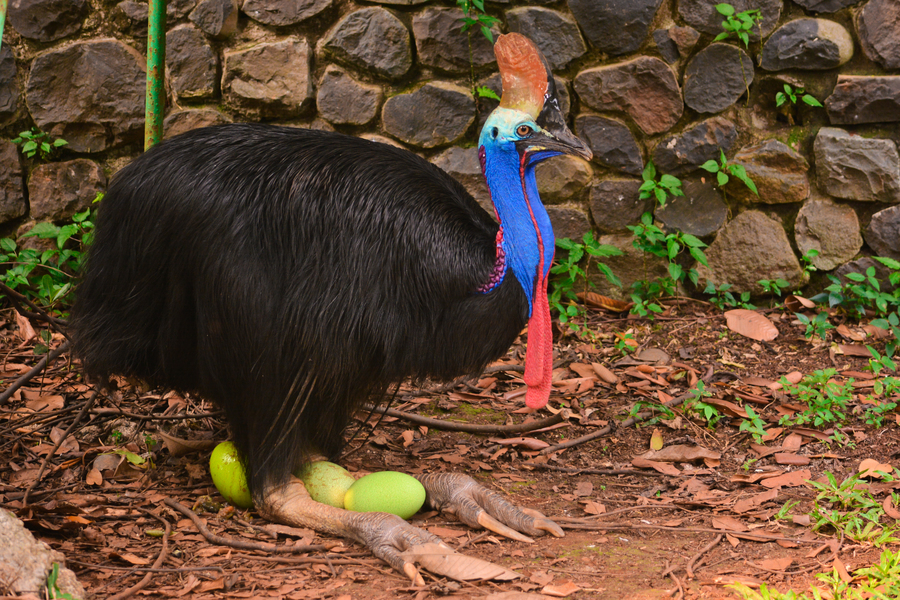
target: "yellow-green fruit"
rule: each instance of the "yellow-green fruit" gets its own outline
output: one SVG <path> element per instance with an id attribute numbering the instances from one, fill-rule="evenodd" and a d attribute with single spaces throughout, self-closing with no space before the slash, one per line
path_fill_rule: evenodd
<path id="1" fill-rule="evenodd" d="M 344 497 L 346 492 L 356 481 L 348 471 L 339 465 L 325 461 L 318 461 L 308 465 L 302 470 L 298 474 L 313 500 L 338 508 L 344 508 Z"/>
<path id="2" fill-rule="evenodd" d="M 229 502 L 238 508 L 245 509 L 252 506 L 252 500 L 247 482 L 245 470 L 239 458 L 236 447 L 230 442 L 222 442 L 213 450 L 210 460 L 210 470 L 213 481 L 220 494 Z"/>
<path id="3" fill-rule="evenodd" d="M 384 512 L 394 514 L 404 519 L 410 519 L 423 505 L 427 494 L 421 483 L 412 476 L 400 472 L 386 471 L 371 474 L 358 479 L 347 491 L 344 498 L 344 507 L 349 510 L 357 512 Z"/>

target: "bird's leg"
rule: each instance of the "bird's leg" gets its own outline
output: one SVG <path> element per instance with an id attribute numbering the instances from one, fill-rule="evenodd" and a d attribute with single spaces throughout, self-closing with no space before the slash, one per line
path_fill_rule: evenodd
<path id="1" fill-rule="evenodd" d="M 471 579 L 463 574 L 467 567 L 493 564 L 457 554 L 437 537 L 408 523 L 399 517 L 384 513 L 359 513 L 336 508 L 312 500 L 301 480 L 293 476 L 285 485 L 267 490 L 262 500 L 257 502 L 257 510 L 266 519 L 291 526 L 309 528 L 319 532 L 352 539 L 366 546 L 377 556 L 399 571 L 407 575 L 415 585 L 424 585 L 424 581 L 413 561 L 420 562 L 430 571 L 460 580 Z M 518 575 L 501 568 L 495 568 L 506 573 L 486 575 L 486 578 L 507 578 Z"/>
<path id="2" fill-rule="evenodd" d="M 547 532 L 557 537 L 564 537 L 564 532 L 557 524 L 536 510 L 519 507 L 509 502 L 498 493 L 486 488 L 468 476 L 456 473 L 433 473 L 415 476 L 426 489 L 427 494 L 426 503 L 437 510 L 455 514 L 461 521 L 474 528 L 482 527 L 518 541 L 533 542 L 529 536 L 540 536 Z"/>

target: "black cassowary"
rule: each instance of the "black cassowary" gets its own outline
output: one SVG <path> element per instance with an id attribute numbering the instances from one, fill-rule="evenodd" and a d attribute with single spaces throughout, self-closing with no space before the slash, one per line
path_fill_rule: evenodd
<path id="1" fill-rule="evenodd" d="M 450 176 L 408 151 L 340 134 L 239 123 L 191 131 L 156 146 L 115 175 L 99 211 L 96 234 L 70 323 L 74 347 L 88 375 L 133 375 L 159 385 L 201 394 L 224 408 L 247 471 L 257 509 L 269 519 L 354 538 L 417 582 L 422 577 L 399 553 L 410 545 L 439 540 L 392 515 L 348 512 L 311 501 L 294 472 L 315 454 L 337 455 L 350 417 L 366 399 L 381 399 L 388 387 L 410 377 L 446 379 L 476 372 L 505 353 L 527 322 L 529 334 L 525 376 L 528 406 L 543 407 L 550 393 L 552 343 L 546 285 L 554 250 L 553 232 L 535 185 L 534 166 L 541 160 L 567 152 L 590 159 L 590 150 L 565 127 L 547 62 L 528 39 L 514 33 L 500 38 L 495 48 L 503 80 L 503 101 L 487 120 L 480 137 L 479 154 L 500 226 Z M 461 520 L 515 537 L 563 531 L 537 512 L 517 508 L 464 475 L 421 475 L 431 506 L 456 513 Z"/>

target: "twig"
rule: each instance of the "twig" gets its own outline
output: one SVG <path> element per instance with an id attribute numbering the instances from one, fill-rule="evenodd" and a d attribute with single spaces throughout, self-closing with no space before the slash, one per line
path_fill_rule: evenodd
<path id="1" fill-rule="evenodd" d="M 168 547 L 169 537 L 171 530 L 171 525 L 168 520 L 147 510 L 139 509 L 143 512 L 162 522 L 165 528 L 162 543 L 162 548 L 150 569 L 158 569 L 168 555 Z M 108 600 L 126 600 L 145 587 L 152 580 L 153 572 L 148 572 L 137 584 L 109 598 Z"/>
<path id="2" fill-rule="evenodd" d="M 176 501 L 166 497 L 163 502 L 171 508 L 177 511 L 191 520 L 206 540 L 214 544 L 246 550 L 252 550 L 264 552 L 297 554 L 301 553 L 327 551 L 331 546 L 319 545 L 278 546 L 262 542 L 251 542 L 220 536 L 211 532 L 194 512 Z"/>
<path id="3" fill-rule="evenodd" d="M 155 573 L 177 573 L 201 571 L 216 571 L 224 576 L 225 572 L 223 568 L 219 566 L 186 567 L 170 568 L 127 567 L 110 565 L 101 565 L 80 561 L 75 559 L 67 558 L 65 562 L 81 566 L 88 569 L 103 571 L 104 570 Z"/>
<path id="4" fill-rule="evenodd" d="M 68 437 L 90 409 L 96 400 L 100 392 L 100 387 L 96 386 L 92 394 L 86 402 L 79 413 L 64 433 L 59 439 L 42 462 L 37 476 L 26 491 L 22 501 L 24 506 L 28 506 L 29 495 L 41 480 L 49 462 L 55 455 L 57 451 L 63 442 Z"/>
<path id="5" fill-rule="evenodd" d="M 117 408 L 100 408 L 91 410 L 91 414 L 102 416 L 110 415 L 119 416 L 123 416 L 139 420 L 157 421 L 166 420 L 178 420 L 195 419 L 224 416 L 224 411 L 219 411 L 191 414 L 165 415 L 144 415 L 130 412 Z"/>
<path id="6" fill-rule="evenodd" d="M 387 409 L 376 407 L 366 406 L 363 408 L 376 412 L 380 412 L 388 416 L 406 420 L 415 424 L 427 426 L 433 429 L 472 433 L 497 434 L 522 433 L 539 429 L 562 422 L 564 418 L 560 413 L 539 421 L 529 421 L 519 424 L 500 426 L 459 423 L 425 417 L 392 409 Z"/>
<path id="7" fill-rule="evenodd" d="M 684 597 L 684 589 L 683 585 L 678 577 L 674 573 L 674 567 L 670 566 L 668 559 L 666 562 L 666 570 L 662 574 L 662 579 L 668 576 L 671 577 L 676 586 L 677 595 L 674 595 L 675 600 L 679 600 Z"/>
<path id="8" fill-rule="evenodd" d="M 694 574 L 693 570 L 694 564 L 713 548 L 719 544 L 724 537 L 724 535 L 720 533 L 714 540 L 702 549 L 687 562 L 686 569 L 686 574 L 688 579 L 694 579 Z"/>
<path id="9" fill-rule="evenodd" d="M 34 367 L 14 381 L 0 396 L 0 406 L 5 405 L 16 391 L 32 379 L 45 368 L 49 363 L 57 358 L 69 349 L 69 345 L 68 341 L 63 341 L 60 346 L 51 351 L 40 360 Z"/>
<path id="10" fill-rule="evenodd" d="M 522 466 L 541 470 L 554 471 L 572 474 L 617 475 L 638 476 L 663 476 L 663 474 L 653 470 L 619 469 L 572 468 L 541 463 L 527 462 L 523 462 Z"/>
<path id="11" fill-rule="evenodd" d="M 61 333 L 65 334 L 62 328 L 67 327 L 68 323 L 67 321 L 53 317 L 25 296 L 0 282 L 0 292 L 7 296 L 18 313 L 28 318 L 43 321 L 48 323 Z M 20 303 L 24 303 L 30 307 L 34 312 L 28 311 L 22 308 Z"/>

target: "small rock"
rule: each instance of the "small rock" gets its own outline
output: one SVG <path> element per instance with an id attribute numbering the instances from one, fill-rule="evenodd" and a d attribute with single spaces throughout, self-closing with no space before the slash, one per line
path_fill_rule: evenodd
<path id="1" fill-rule="evenodd" d="M 20 93 L 17 81 L 17 69 L 15 60 L 11 51 L 7 45 L 3 45 L 0 49 L 0 118 L 4 118 L 12 115 L 18 108 Z"/>
<path id="2" fill-rule="evenodd" d="M 222 39 L 231 35 L 237 30 L 238 14 L 237 0 L 199 0 L 198 4 L 189 15 L 189 20 L 211 37 Z"/>
<path id="3" fill-rule="evenodd" d="M 833 13 L 859 2 L 859 0 L 792 0 L 797 4 L 811 12 L 820 13 Z"/>
<path id="4" fill-rule="evenodd" d="M 319 48 L 329 57 L 364 71 L 370 71 L 380 76 L 392 79 L 400 78 L 408 72 L 412 65 L 412 46 L 409 32 L 404 24 L 390 12 L 380 7 L 367 7 L 352 12 L 344 16 L 330 31 L 320 43 Z"/>
<path id="5" fill-rule="evenodd" d="M 850 124 L 892 122 L 900 121 L 900 76 L 849 76 L 841 75 L 833 92 L 824 102 L 831 124 Z"/>
<path id="6" fill-rule="evenodd" d="M 245 0 L 241 8 L 242 12 L 255 21 L 268 25 L 280 27 L 294 25 L 317 15 L 332 7 L 332 0 Z"/>
<path id="7" fill-rule="evenodd" d="M 734 123 L 722 117 L 712 117 L 693 126 L 679 134 L 662 139 L 653 150 L 653 161 L 660 172 L 673 175 L 682 175 L 698 169 L 702 164 L 711 159 L 718 160 L 722 151 L 729 152 L 737 137 L 737 132 Z"/>
<path id="8" fill-rule="evenodd" d="M 317 95 L 317 108 L 320 115 L 329 122 L 336 124 L 343 124 L 364 125 L 376 117 L 382 100 L 382 91 L 379 86 L 363 84 L 356 81 L 341 69 L 329 64 L 319 84 Z"/>
<path id="9" fill-rule="evenodd" d="M 634 179 L 605 179 L 595 183 L 590 189 L 590 212 L 598 231 L 605 233 L 616 233 L 625 231 L 627 226 L 638 224 L 642 215 L 646 212 L 652 211 L 655 203 L 654 198 L 641 199 L 639 190 L 641 182 Z"/>
<path id="10" fill-rule="evenodd" d="M 225 53 L 223 71 L 222 91 L 224 99 L 231 105 L 248 114 L 268 118 L 297 116 L 312 104 L 313 90 L 310 69 L 312 56 L 307 40 L 291 38 L 276 42 L 259 44 L 249 49 Z"/>
<path id="11" fill-rule="evenodd" d="M 193 129 L 232 122 L 231 118 L 224 114 L 214 109 L 187 109 L 171 113 L 164 119 L 164 138 L 167 139 L 188 131 Z"/>
<path id="12" fill-rule="evenodd" d="M 762 279 L 786 279 L 791 287 L 800 287 L 806 283 L 808 276 L 800 266 L 799 262 L 792 250 L 786 234 L 780 222 L 772 219 L 760 212 L 751 210 L 742 213 L 725 225 L 705 252 L 709 266 L 698 265 L 697 269 L 702 279 L 715 282 L 718 286 L 725 283 L 731 284 L 733 293 L 761 293 L 762 289 L 757 282 Z"/>
<path id="13" fill-rule="evenodd" d="M 734 164 L 744 166 L 747 174 L 756 186 L 759 194 L 755 195 L 738 177 L 731 176 L 725 190 L 729 195 L 746 202 L 760 202 L 768 204 L 781 204 L 804 201 L 809 195 L 810 191 L 808 175 L 809 165 L 805 158 L 785 144 L 775 139 L 771 139 L 741 149 L 730 162 Z"/>
<path id="14" fill-rule="evenodd" d="M 661 0 L 606 0 L 599 2 L 592 0 L 568 0 L 568 6 L 579 25 L 593 46 L 603 52 L 614 56 L 636 51 L 645 40 Z"/>
<path id="15" fill-rule="evenodd" d="M 891 258 L 900 261 L 900 206 L 892 206 L 874 214 L 865 231 L 865 240 L 876 256 Z"/>
<path id="16" fill-rule="evenodd" d="M 461 31 L 464 25 L 462 20 L 463 14 L 459 8 L 429 7 L 413 16 L 412 25 L 418 60 L 421 64 L 453 73 L 469 73 L 472 65 L 478 68 L 496 64 L 492 45 L 481 33 L 478 28 L 465 32 Z"/>
<path id="17" fill-rule="evenodd" d="M 89 5 L 87 0 L 9 0 L 7 17 L 9 25 L 17 32 L 25 38 L 39 42 L 50 42 L 62 39 L 81 30 L 83 20 L 88 15 Z"/>
<path id="18" fill-rule="evenodd" d="M 844 130 L 836 128 L 822 128 L 817 135 L 814 146 L 818 187 L 831 196 L 852 200 L 892 203 L 900 202 L 900 157 L 895 144 L 892 140 L 853 136 Z"/>
<path id="19" fill-rule="evenodd" d="M 218 58 L 201 31 L 192 25 L 184 24 L 169 30 L 166 35 L 166 65 L 170 71 L 172 87 L 180 98 L 208 98 L 213 96 L 216 90 L 218 63 Z"/>
<path id="20" fill-rule="evenodd" d="M 89 208 L 99 192 L 105 191 L 107 182 L 106 177 L 98 164 L 88 159 L 76 159 L 71 161 L 43 164 L 36 167 L 31 174 L 28 183 L 30 203 L 30 218 L 37 220 L 59 221 L 71 218 L 74 214 Z"/>
<path id="21" fill-rule="evenodd" d="M 434 157 L 431 162 L 449 174 L 462 184 L 481 206 L 492 215 L 495 214 L 491 199 L 481 168 L 476 148 L 464 148 L 453 146 Z"/>
<path id="22" fill-rule="evenodd" d="M 704 33 L 714 36 L 724 32 L 721 24 L 725 18 L 718 12 L 715 7 L 721 1 L 717 0 L 678 0 L 678 12 L 687 24 Z M 751 41 L 759 41 L 760 28 L 764 38 L 775 29 L 780 18 L 783 7 L 783 0 L 731 0 L 727 3 L 732 5 L 737 13 L 753 9 L 760 10 L 763 19 L 759 26 L 754 26 L 749 36 Z"/>
<path id="23" fill-rule="evenodd" d="M 555 204 L 580 199 L 592 179 L 592 170 L 588 162 L 578 157 L 567 155 L 563 155 L 539 163 L 536 169 L 536 175 L 540 196 L 544 204 Z"/>
<path id="24" fill-rule="evenodd" d="M 829 271 L 852 259 L 862 247 L 863 241 L 856 212 L 850 206 L 837 204 L 828 199 L 811 199 L 802 206 L 795 221 L 795 238 L 799 251 L 805 255 L 811 250 L 816 250 L 819 254 L 812 258 L 812 264 L 820 270 Z"/>
<path id="25" fill-rule="evenodd" d="M 686 26 L 682 27 L 676 26 L 668 29 L 669 36 L 677 46 L 681 57 L 687 57 L 693 49 L 699 40 L 700 34 L 696 29 Z"/>
<path id="26" fill-rule="evenodd" d="M 857 25 L 860 44 L 867 57 L 876 62 L 886 69 L 900 69 L 900 9 L 900 4 L 895 0 L 870 0 L 861 7 L 857 17 Z"/>
<path id="27" fill-rule="evenodd" d="M 386 132 L 406 143 L 425 148 L 430 148 L 454 142 L 463 136 L 469 127 L 474 122 L 475 112 L 474 99 L 467 89 L 445 82 L 430 82 L 413 92 L 395 95 L 387 100 L 382 109 L 382 121 Z"/>
<path id="28" fill-rule="evenodd" d="M 837 23 L 823 19 L 802 18 L 790 21 L 775 31 L 764 44 L 760 64 L 762 68 L 771 71 L 790 69 L 822 70 L 836 68 L 848 62 L 853 54 L 853 41 L 848 31 Z"/>
<path id="29" fill-rule="evenodd" d="M 531 39 L 540 50 L 554 70 L 561 69 L 585 53 L 587 49 L 578 27 L 573 18 L 554 10 L 537 7 L 513 8 L 505 13 L 509 31 L 519 33 Z"/>
<path id="30" fill-rule="evenodd" d="M 4 223 L 24 215 L 26 211 L 25 187 L 23 177 L 23 170 L 19 156 L 18 147 L 10 141 L 0 139 L 0 223 Z"/>
<path id="31" fill-rule="evenodd" d="M 678 47 L 671 38 L 668 30 L 662 29 L 658 29 L 653 32 L 653 38 L 657 48 L 663 59 L 670 65 L 676 63 L 680 56 Z"/>
<path id="32" fill-rule="evenodd" d="M 634 175 L 640 175 L 643 170 L 643 159 L 637 142 L 630 130 L 621 122 L 611 119 L 594 115 L 580 115 L 575 122 L 576 134 L 586 141 L 593 153 L 593 162 Z"/>
<path id="33" fill-rule="evenodd" d="M 720 112 L 732 105 L 745 93 L 753 81 L 755 73 L 752 60 L 744 50 L 730 44 L 720 43 L 713 43 L 696 54 L 686 67 L 684 78 L 684 104 L 701 113 L 713 113 Z"/>
<path id="34" fill-rule="evenodd" d="M 681 118 L 684 106 L 680 89 L 671 68 L 656 57 L 639 57 L 622 63 L 588 69 L 578 73 L 574 82 L 576 93 L 587 106 L 602 111 L 624 111 L 646 135 L 653 135 L 667 131 Z"/>
<path id="35" fill-rule="evenodd" d="M 728 209 L 722 199 L 721 195 L 711 181 L 703 181 L 699 178 L 693 177 L 684 180 L 682 186 L 683 196 L 671 197 L 664 206 L 656 210 L 655 216 L 669 231 L 678 231 L 698 237 L 707 237 L 717 232 L 725 225 L 728 214 Z"/>
<path id="36" fill-rule="evenodd" d="M 554 235 L 556 239 L 561 239 L 566 238 L 580 242 L 585 234 L 592 230 L 587 216 L 583 210 L 576 205 L 568 204 L 570 205 L 555 205 L 546 207 L 547 212 L 553 227 Z"/>

